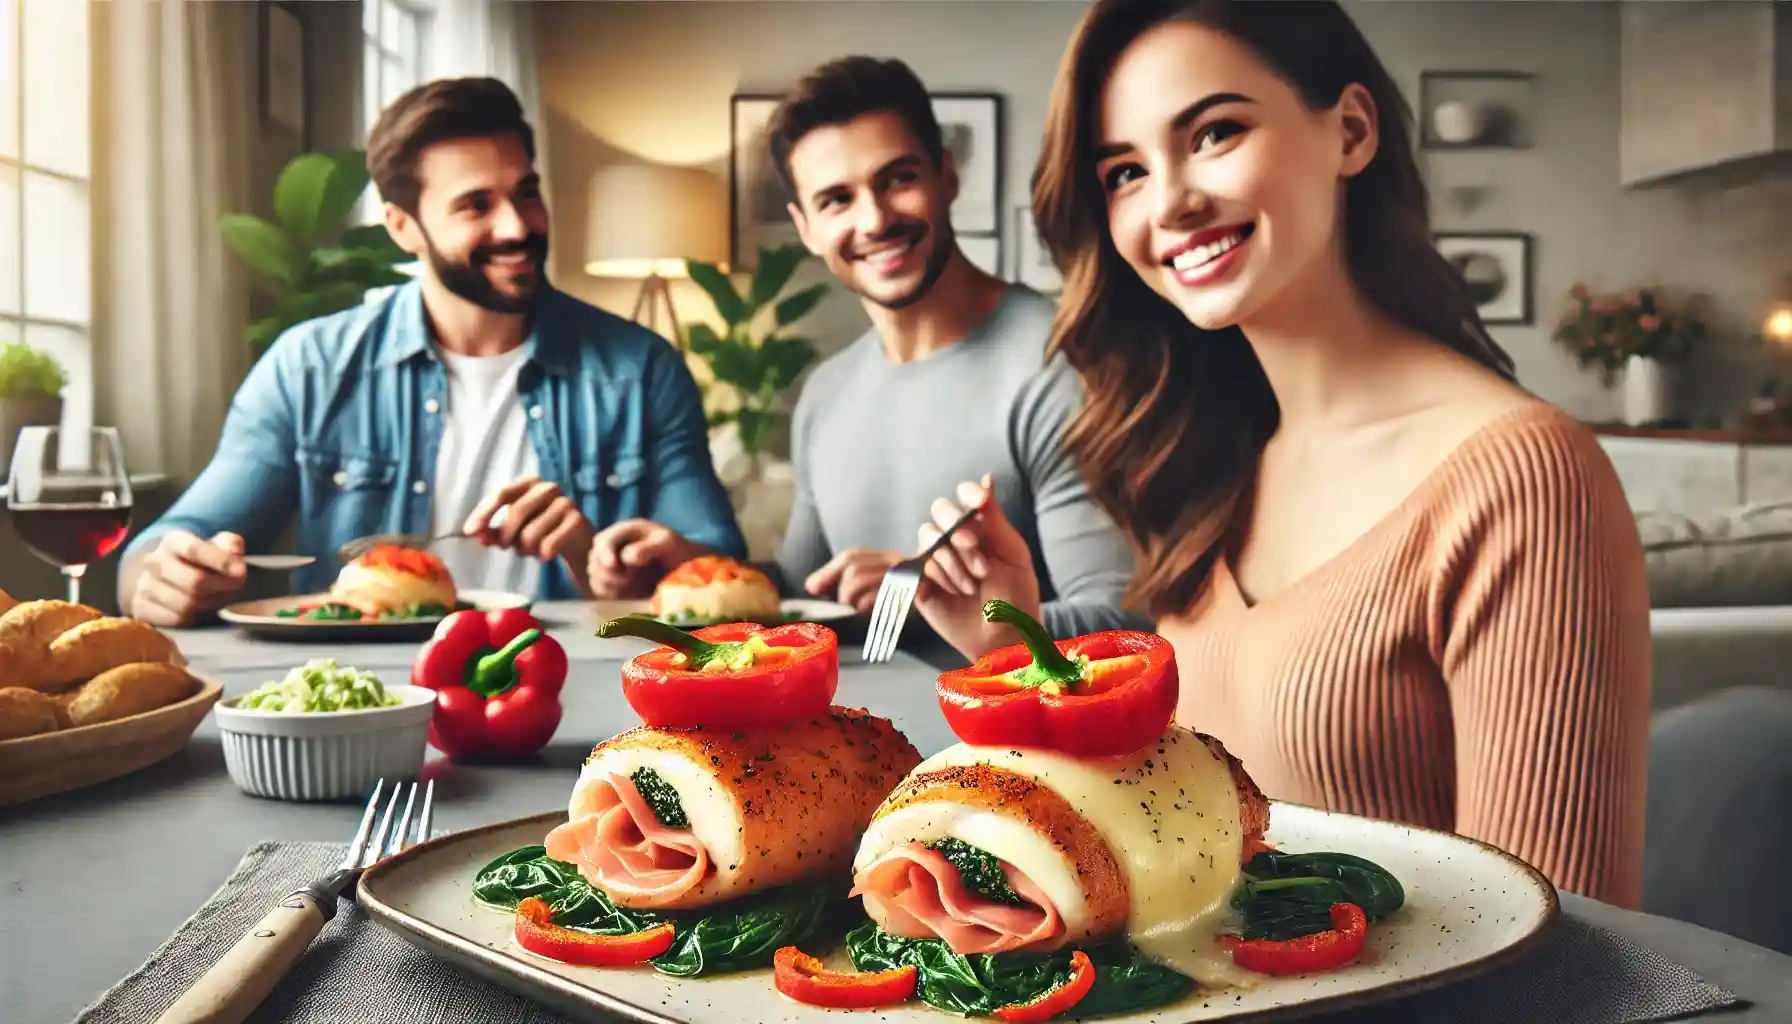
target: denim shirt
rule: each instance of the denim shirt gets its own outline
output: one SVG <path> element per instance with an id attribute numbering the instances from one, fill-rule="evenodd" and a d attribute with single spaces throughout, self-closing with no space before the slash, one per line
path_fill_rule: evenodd
<path id="1" fill-rule="evenodd" d="M 205 537 L 226 530 L 241 534 L 250 553 L 267 551 L 297 513 L 296 552 L 319 558 L 293 575 L 296 593 L 326 590 L 338 568 L 333 554 L 344 541 L 378 532 L 429 532 L 435 469 L 446 408 L 446 375 L 428 335 L 419 283 L 411 282 L 376 302 L 307 322 L 284 333 L 259 360 L 234 396 L 214 458 L 164 516 L 131 542 L 126 558 L 174 527 Z M 542 479 L 556 482 L 598 529 L 628 518 L 651 518 L 718 552 L 745 558 L 745 545 L 728 497 L 713 469 L 700 393 L 679 352 L 658 334 L 550 289 L 539 298 L 518 385 Z M 542 566 L 539 600 L 579 596 L 566 567 L 557 560 Z"/>

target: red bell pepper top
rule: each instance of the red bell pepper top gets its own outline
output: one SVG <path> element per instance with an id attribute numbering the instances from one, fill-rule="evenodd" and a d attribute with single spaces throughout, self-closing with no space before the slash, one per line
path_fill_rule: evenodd
<path id="1" fill-rule="evenodd" d="M 734 730 L 775 727 L 824 715 L 831 705 L 839 681 L 838 642 L 835 632 L 819 623 L 799 622 L 767 627 L 754 623 L 718 624 L 689 632 L 645 616 L 627 616 L 603 623 L 599 636 L 637 636 L 663 645 L 632 658 L 621 669 L 624 697 L 646 725 L 657 727 L 694 727 Z"/>
<path id="2" fill-rule="evenodd" d="M 1179 691 L 1175 653 L 1169 642 L 1156 634 L 1133 630 L 1109 630 L 1055 642 L 1037 621 L 1003 600 L 985 604 L 984 618 L 1013 625 L 1024 642 L 989 652 L 968 668 L 946 672 L 938 678 L 937 693 L 942 710 L 956 736 L 969 745 L 1045 748 L 1076 757 L 1104 757 L 1129 755 L 1157 741 L 1173 719 Z"/>

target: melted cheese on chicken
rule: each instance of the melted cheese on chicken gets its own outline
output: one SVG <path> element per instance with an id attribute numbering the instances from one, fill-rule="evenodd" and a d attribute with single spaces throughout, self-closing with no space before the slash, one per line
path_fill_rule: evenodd
<path id="1" fill-rule="evenodd" d="M 1252 985 L 1254 976 L 1236 967 L 1218 941 L 1240 873 L 1243 840 L 1237 788 L 1228 765 L 1190 731 L 1173 725 L 1156 744 L 1125 758 L 1083 760 L 1042 751 L 955 745 L 924 761 L 913 773 L 982 763 L 1026 777 L 1058 793 L 1102 835 L 1128 881 L 1130 900 L 1127 934 L 1143 953 L 1208 985 Z M 1012 818 L 942 800 L 903 808 L 872 823 L 858 852 L 854 870 L 863 869 L 896 845 L 951 837 L 961 839 L 1011 864 L 1038 884 L 1070 922 L 1085 913 L 1084 884 L 1065 855 L 1045 838 Z"/>

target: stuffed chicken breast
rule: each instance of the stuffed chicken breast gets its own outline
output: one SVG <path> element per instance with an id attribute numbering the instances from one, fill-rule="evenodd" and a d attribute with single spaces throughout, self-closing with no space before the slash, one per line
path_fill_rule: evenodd
<path id="1" fill-rule="evenodd" d="M 547 855 L 576 865 L 583 876 L 623 907 L 666 909 L 695 909 L 806 879 L 845 878 L 857 843 L 878 804 L 921 759 L 913 745 L 888 721 L 860 710 L 835 707 L 826 715 L 775 728 L 733 732 L 695 728 L 635 728 L 598 745 L 583 769 L 570 800 L 568 821 L 548 834 Z"/>
<path id="2" fill-rule="evenodd" d="M 1145 954 L 1207 984 L 1249 984 L 1248 975 L 1234 966 L 1217 939 L 1244 861 L 1259 850 L 1268 822 L 1268 802 L 1218 741 L 1173 725 L 1157 743 L 1124 758 L 1082 759 L 1049 752 L 956 745 L 922 762 L 877 809 L 853 862 L 855 888 L 869 916 L 885 931 L 908 938 L 939 937 L 959 953 L 1043 952 L 1124 934 Z"/>

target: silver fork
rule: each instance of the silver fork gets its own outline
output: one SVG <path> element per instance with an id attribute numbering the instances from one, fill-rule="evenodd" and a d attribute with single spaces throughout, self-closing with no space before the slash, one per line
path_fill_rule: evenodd
<path id="1" fill-rule="evenodd" d="M 403 812 L 393 829 L 393 820 L 405 786 L 395 785 L 375 832 L 374 823 L 384 785 L 383 779 L 376 784 L 344 861 L 331 873 L 286 897 L 181 996 L 158 1020 L 158 1024 L 236 1024 L 246 1019 L 288 971 L 336 912 L 338 897 L 372 864 L 429 837 L 433 801 L 433 779 L 425 787 L 412 839 L 412 814 L 417 802 L 418 786 L 414 781 L 403 794 Z"/>
<path id="2" fill-rule="evenodd" d="M 886 573 L 881 581 L 868 626 L 862 657 L 865 662 L 886 662 L 894 655 L 901 633 L 911 609 L 928 560 L 961 527 L 972 519 L 984 507 L 980 504 L 965 511 L 922 551 L 893 565 Z"/>
<path id="3" fill-rule="evenodd" d="M 442 541 L 460 538 L 468 538 L 468 534 L 456 530 L 451 532 L 432 535 L 425 533 L 387 533 L 370 535 L 352 539 L 339 546 L 337 556 L 340 562 L 350 562 L 376 547 L 390 545 L 411 548 L 427 548 Z M 506 505 L 499 508 L 488 522 L 488 529 L 498 529 L 506 520 L 510 508 Z"/>

